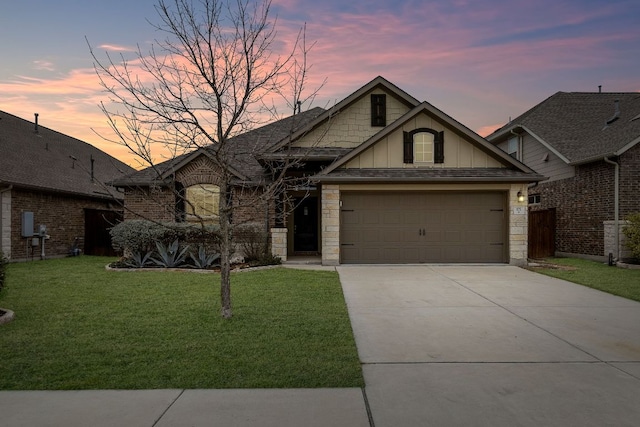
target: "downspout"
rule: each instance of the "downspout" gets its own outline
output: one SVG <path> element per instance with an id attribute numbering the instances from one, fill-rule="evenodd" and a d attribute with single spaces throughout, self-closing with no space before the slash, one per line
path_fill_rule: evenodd
<path id="1" fill-rule="evenodd" d="M 607 163 L 614 165 L 615 169 L 614 187 L 614 214 L 615 244 L 615 260 L 617 263 L 620 259 L 619 236 L 619 168 L 620 166 L 618 162 L 611 160 L 607 157 L 604 157 L 603 160 Z"/>

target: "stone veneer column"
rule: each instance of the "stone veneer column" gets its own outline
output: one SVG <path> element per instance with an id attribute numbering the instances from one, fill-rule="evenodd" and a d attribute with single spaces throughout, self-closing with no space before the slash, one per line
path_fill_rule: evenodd
<path id="1" fill-rule="evenodd" d="M 618 251 L 616 251 L 616 238 L 615 221 L 611 220 L 607 221 L 603 221 L 604 227 L 604 256 L 608 258 L 610 252 L 613 254 L 614 260 L 617 256 L 619 251 L 620 259 L 616 260 L 624 262 L 629 259 L 633 258 L 633 253 L 626 245 L 626 236 L 624 233 L 624 227 L 630 223 L 625 220 L 618 220 Z"/>
<path id="2" fill-rule="evenodd" d="M 283 262 L 287 261 L 287 228 L 271 228 L 271 251 L 272 255 L 280 258 Z"/>
<path id="3" fill-rule="evenodd" d="M 528 264 L 528 194 L 526 186 L 512 185 L 509 194 L 509 263 L 513 265 L 523 266 Z M 525 198 L 523 202 L 518 202 L 516 194 L 521 190 Z"/>
<path id="4" fill-rule="evenodd" d="M 340 227 L 340 191 L 338 185 L 323 185 L 322 190 L 322 207 L 321 211 L 322 215 L 322 224 L 321 228 L 322 236 L 322 265 L 339 265 L 340 259 L 339 233 Z"/>

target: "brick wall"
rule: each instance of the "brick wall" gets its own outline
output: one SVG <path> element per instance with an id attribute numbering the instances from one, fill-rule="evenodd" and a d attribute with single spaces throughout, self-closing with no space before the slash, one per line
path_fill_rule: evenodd
<path id="1" fill-rule="evenodd" d="M 250 222 L 258 223 L 265 225 L 265 231 L 275 226 L 275 205 L 274 201 L 269 201 L 263 200 L 262 190 L 249 188 L 235 188 L 233 194 L 233 203 L 234 207 L 233 216 L 233 220 L 234 224 L 240 224 Z M 267 215 L 268 217 L 268 225 L 267 222 Z"/>
<path id="2" fill-rule="evenodd" d="M 619 157 L 620 166 L 620 219 L 622 220 L 631 213 L 640 212 L 640 144 L 637 145 Z"/>
<path id="3" fill-rule="evenodd" d="M 548 183 L 541 183 L 537 186 L 529 189 L 529 195 L 536 194 L 541 194 L 541 204 L 533 206 L 532 210 L 556 208 L 556 251 L 561 252 L 572 253 L 596 256 L 602 256 L 604 249 L 604 221 L 612 220 L 614 216 L 614 167 L 602 161 L 589 164 L 577 166 L 575 177 Z"/>
<path id="4" fill-rule="evenodd" d="M 26 211 L 34 213 L 34 227 L 36 232 L 40 224 L 46 225 L 50 239 L 45 241 L 45 251 L 46 257 L 58 257 L 68 255 L 75 239 L 78 238 L 79 249 L 84 250 L 85 218 L 84 209 L 102 209 L 109 210 L 117 207 L 117 203 L 58 194 L 27 191 L 14 188 L 11 192 L 11 259 L 16 260 L 31 259 L 29 258 L 39 259 L 41 252 L 41 246 L 31 247 L 31 239 L 22 238 L 22 212 Z"/>
<path id="5" fill-rule="evenodd" d="M 142 188 L 126 188 L 124 205 L 125 209 L 124 220 L 141 219 L 139 218 L 155 221 L 169 222 L 175 220 L 175 195 L 173 189 L 166 187 L 153 187 Z"/>
<path id="6" fill-rule="evenodd" d="M 127 189 L 125 195 L 125 220 L 141 218 L 154 221 L 169 222 L 176 221 L 176 195 L 172 188 L 166 187 L 156 187 L 154 188 L 141 188 Z M 253 222 L 264 224 L 266 229 L 267 202 L 261 200 L 257 189 L 243 188 L 235 188 L 233 194 L 233 202 L 234 206 L 233 219 L 234 224 Z M 274 203 L 269 203 L 269 227 L 274 227 L 275 212 Z M 188 178 L 189 185 L 195 185 L 196 181 Z M 197 183 L 210 183 L 209 180 Z"/>

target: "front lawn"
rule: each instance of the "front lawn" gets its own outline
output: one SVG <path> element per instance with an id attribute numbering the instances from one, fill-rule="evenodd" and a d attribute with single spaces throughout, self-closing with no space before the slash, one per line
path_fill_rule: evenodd
<path id="1" fill-rule="evenodd" d="M 15 311 L 13 322 L 0 326 L 0 389 L 148 389 L 171 388 L 279 388 L 362 387 L 363 379 L 349 320 L 337 273 L 324 271 L 306 271 L 281 268 L 232 274 L 233 320 L 224 320 L 220 317 L 219 275 L 171 272 L 112 272 L 103 268 L 113 259 L 83 256 L 82 257 L 14 264 L 8 266 L 6 287 L 0 294 L 0 306 Z"/>
<path id="2" fill-rule="evenodd" d="M 640 301 L 640 269 L 628 269 L 613 267 L 603 263 L 581 259 L 569 258 L 551 258 L 546 260 L 551 265 L 555 264 L 566 268 L 535 268 L 534 271 L 554 277 L 566 280 L 593 288 L 630 299 Z"/>

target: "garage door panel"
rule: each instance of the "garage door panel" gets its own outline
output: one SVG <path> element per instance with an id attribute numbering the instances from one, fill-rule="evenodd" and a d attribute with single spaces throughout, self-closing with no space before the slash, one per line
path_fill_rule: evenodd
<path id="1" fill-rule="evenodd" d="M 443 242 L 446 243 L 458 243 L 462 242 L 462 233 L 459 231 L 447 231 L 445 232 L 444 233 L 444 237 Z"/>
<path id="2" fill-rule="evenodd" d="M 506 193 L 347 193 L 342 193 L 341 234 L 341 262 L 346 263 L 403 263 L 426 262 L 505 262 L 507 258 L 506 251 Z"/>
<path id="3" fill-rule="evenodd" d="M 360 214 L 361 219 L 363 224 L 379 224 L 381 220 L 380 219 L 381 215 L 379 211 L 361 211 Z"/>
<path id="4" fill-rule="evenodd" d="M 402 217 L 403 217 L 402 212 L 398 211 L 386 211 L 388 212 L 384 212 L 382 216 L 382 220 L 381 224 L 386 226 L 389 225 L 399 225 L 403 224 Z"/>

